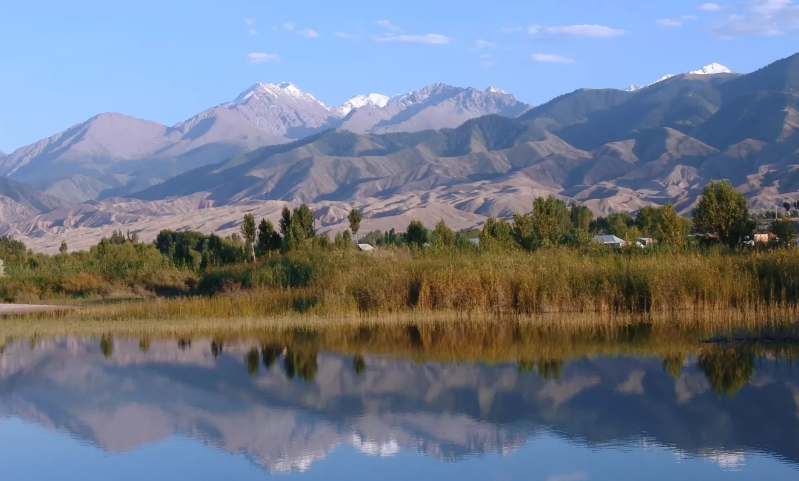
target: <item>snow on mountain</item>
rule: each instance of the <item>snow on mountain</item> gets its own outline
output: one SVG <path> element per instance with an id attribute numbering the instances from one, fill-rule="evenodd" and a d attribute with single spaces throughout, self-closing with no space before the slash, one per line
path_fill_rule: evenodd
<path id="1" fill-rule="evenodd" d="M 472 88 L 461 88 L 439 83 L 393 98 L 375 93 L 355 96 L 341 106 L 332 108 L 290 82 L 254 84 L 231 101 L 215 106 L 171 127 L 118 114 L 102 114 L 42 141 L 19 149 L 9 156 L 0 157 L 0 174 L 31 183 L 46 192 L 51 188 L 64 198 L 87 198 L 83 187 L 88 182 L 97 186 L 89 197 L 99 195 L 123 195 L 160 182 L 186 170 L 221 161 L 263 146 L 290 142 L 331 128 L 340 128 L 359 133 L 406 132 L 455 127 L 470 119 L 490 114 L 516 117 L 531 107 L 501 90 L 491 87 L 485 91 Z"/>
<path id="2" fill-rule="evenodd" d="M 703 67 L 699 70 L 690 71 L 689 74 L 702 75 L 708 75 L 726 73 L 733 73 L 733 71 L 726 67 L 718 63 L 712 63 Z"/>
<path id="3" fill-rule="evenodd" d="M 689 71 L 688 74 L 699 75 L 709 75 L 726 73 L 727 74 L 734 73 L 732 70 L 718 63 L 712 63 L 705 66 L 698 70 Z M 668 74 L 651 83 L 643 86 L 637 84 L 633 84 L 624 91 L 631 92 L 635 92 L 668 79 L 676 76 L 672 74 Z"/>
<path id="4" fill-rule="evenodd" d="M 505 91 L 494 86 L 489 86 L 485 91 L 485 92 L 490 93 L 502 94 L 506 94 L 509 93 Z"/>
<path id="5" fill-rule="evenodd" d="M 267 100 L 287 99 L 295 101 L 304 101 L 313 103 L 317 103 L 327 108 L 321 101 L 317 100 L 314 96 L 299 89 L 292 82 L 282 82 L 277 84 L 262 83 L 258 83 L 243 92 L 233 101 L 222 105 L 231 108 L 241 105 L 244 105 L 254 100 L 266 101 Z"/>
<path id="6" fill-rule="evenodd" d="M 633 84 L 624 91 L 634 92 L 656 84 L 669 79 L 675 76 L 674 74 L 668 74 L 653 82 L 643 86 L 637 84 Z"/>
<path id="7" fill-rule="evenodd" d="M 221 135 L 235 135 L 236 131 L 244 132 L 253 128 L 259 132 L 261 136 L 268 136 L 275 139 L 284 138 L 292 139 L 304 136 L 329 124 L 336 116 L 332 110 L 312 95 L 303 91 L 289 81 L 276 84 L 258 83 L 241 93 L 236 99 L 205 111 L 175 127 L 190 137 L 205 135 L 209 132 L 216 131 Z"/>
<path id="8" fill-rule="evenodd" d="M 339 116 L 343 117 L 350 113 L 354 109 L 362 108 L 368 106 L 383 108 L 388 104 L 391 98 L 381 94 L 372 93 L 365 95 L 358 95 L 353 97 L 342 105 L 334 110 Z"/>

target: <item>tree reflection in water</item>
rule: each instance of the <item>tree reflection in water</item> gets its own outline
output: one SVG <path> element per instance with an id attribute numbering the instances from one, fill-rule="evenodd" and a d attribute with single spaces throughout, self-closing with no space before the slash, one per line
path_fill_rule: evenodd
<path id="1" fill-rule="evenodd" d="M 737 346 L 731 347 L 726 346 L 722 347 L 714 347 L 703 351 L 698 357 L 698 365 L 707 378 L 712 389 L 717 393 L 732 397 L 745 385 L 752 380 L 755 370 L 754 362 L 755 358 L 754 350 L 749 346 Z"/>
<path id="2" fill-rule="evenodd" d="M 318 369 L 317 356 L 316 352 L 311 353 L 307 352 L 287 350 L 284 360 L 284 367 L 286 374 L 289 379 L 294 379 L 295 375 L 307 382 L 312 382 Z"/>

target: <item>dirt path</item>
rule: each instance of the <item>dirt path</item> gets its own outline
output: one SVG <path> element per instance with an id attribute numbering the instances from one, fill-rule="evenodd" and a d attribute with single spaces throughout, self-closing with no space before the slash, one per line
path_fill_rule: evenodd
<path id="1" fill-rule="evenodd" d="M 54 305 L 17 304 L 6 304 L 0 303 L 0 316 L 12 314 L 24 314 L 40 312 L 58 311 L 74 309 L 76 306 Z"/>

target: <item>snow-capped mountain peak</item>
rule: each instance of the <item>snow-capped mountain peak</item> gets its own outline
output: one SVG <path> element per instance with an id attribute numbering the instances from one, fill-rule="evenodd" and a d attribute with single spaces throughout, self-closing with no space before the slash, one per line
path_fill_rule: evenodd
<path id="1" fill-rule="evenodd" d="M 718 63 L 712 63 L 705 66 L 698 70 L 690 71 L 689 74 L 702 75 L 708 75 L 726 73 L 733 73 L 733 71 L 726 67 Z"/>
<path id="2" fill-rule="evenodd" d="M 494 86 L 490 86 L 484 91 L 488 93 L 507 94 L 507 92 Z"/>
<path id="3" fill-rule="evenodd" d="M 321 101 L 318 100 L 312 95 L 302 91 L 291 82 L 281 82 L 276 84 L 266 83 L 258 83 L 252 86 L 240 94 L 234 101 L 227 104 L 228 108 L 248 103 L 251 99 L 266 100 L 285 99 L 304 100 L 324 105 Z"/>
<path id="4" fill-rule="evenodd" d="M 643 86 L 637 84 L 633 84 L 624 91 L 634 92 L 667 80 L 675 76 L 674 74 L 668 74 L 653 82 Z"/>
<path id="5" fill-rule="evenodd" d="M 369 106 L 381 108 L 385 107 L 390 102 L 390 97 L 381 94 L 372 93 L 364 95 L 356 95 L 335 110 L 339 115 L 344 116 L 350 113 L 353 109 L 357 109 Z"/>

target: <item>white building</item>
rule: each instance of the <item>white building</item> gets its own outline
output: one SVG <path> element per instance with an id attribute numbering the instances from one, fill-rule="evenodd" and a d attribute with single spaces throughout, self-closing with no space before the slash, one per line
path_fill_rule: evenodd
<path id="1" fill-rule="evenodd" d="M 614 235 L 596 235 L 593 239 L 593 241 L 616 248 L 620 248 L 626 246 L 626 241 Z"/>

